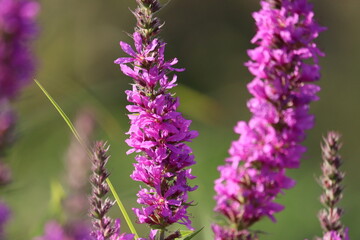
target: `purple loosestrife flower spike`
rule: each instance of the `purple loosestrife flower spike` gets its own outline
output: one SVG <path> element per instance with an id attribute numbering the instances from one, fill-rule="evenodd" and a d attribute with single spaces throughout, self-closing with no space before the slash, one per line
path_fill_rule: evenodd
<path id="1" fill-rule="evenodd" d="M 322 154 L 323 162 L 321 167 L 322 171 L 322 175 L 319 179 L 319 182 L 324 190 L 324 192 L 319 199 L 325 208 L 320 211 L 318 215 L 324 234 L 323 238 L 317 238 L 324 240 L 348 240 L 349 238 L 347 228 L 346 230 L 341 222 L 341 217 L 343 214 L 343 210 L 336 206 L 343 197 L 342 193 L 343 189 L 341 184 L 345 174 L 339 170 L 342 163 L 341 156 L 339 155 L 339 151 L 342 145 L 340 141 L 341 135 L 336 132 L 329 132 L 325 138 L 324 136 L 324 142 L 322 145 Z"/>
<path id="2" fill-rule="evenodd" d="M 93 220 L 93 225 L 94 229 L 91 235 L 97 240 L 132 240 L 135 236 L 132 234 L 120 234 L 120 221 L 118 220 L 113 221 L 111 218 L 106 215 L 110 208 L 113 206 L 114 202 L 105 197 L 109 191 L 109 187 L 106 182 L 106 180 L 110 174 L 106 169 L 106 165 L 108 161 L 109 157 L 107 154 L 108 148 L 105 143 L 101 142 L 97 142 L 94 147 L 93 152 L 93 157 L 92 161 L 93 163 L 92 170 L 93 174 L 90 180 L 92 187 L 92 195 L 90 199 L 91 209 L 90 215 L 92 216 Z"/>
<path id="3" fill-rule="evenodd" d="M 309 114 L 309 103 L 318 99 L 316 94 L 321 88 L 311 83 L 320 79 L 318 57 L 323 55 L 313 41 L 323 29 L 314 21 L 312 7 L 306 0 L 262 0 L 261 5 L 262 9 L 253 14 L 258 30 L 251 42 L 258 45 L 255 49 L 247 51 L 251 59 L 246 65 L 255 78 L 248 85 L 248 90 L 254 96 L 246 103 L 253 116 L 248 123 L 240 121 L 235 128 L 235 132 L 240 134 L 240 138 L 233 142 L 229 152 L 230 156 L 226 161 L 225 165 L 219 167 L 221 177 L 215 181 L 216 201 L 215 211 L 224 216 L 228 223 L 228 226 L 213 225 L 216 240 L 229 239 L 257 239 L 256 234 L 251 234 L 248 229 L 256 222 L 266 216 L 275 221 L 274 214 L 285 208 L 274 201 L 278 194 L 294 186 L 295 182 L 285 175 L 286 168 L 298 168 L 302 154 L 307 150 L 299 144 L 305 139 L 305 130 L 311 129 L 314 124 L 314 116 Z"/>
<path id="4" fill-rule="evenodd" d="M 35 18 L 39 10 L 39 4 L 34 1 L 26 0 L 0 0 L 0 100 L 4 98 L 13 98 L 25 84 L 31 80 L 34 72 L 34 60 L 29 48 L 29 43 L 34 37 L 37 31 L 35 22 Z"/>
<path id="5" fill-rule="evenodd" d="M 121 49 L 131 57 L 123 57 L 116 60 L 124 74 L 131 77 L 135 82 L 131 90 L 126 91 L 128 101 L 132 104 L 126 107 L 132 113 L 128 116 L 132 124 L 128 133 L 130 137 L 126 141 L 131 148 L 127 153 L 137 152 L 135 169 L 131 176 L 133 180 L 145 183 L 147 187 L 140 190 L 138 194 L 138 203 L 144 206 L 139 209 L 135 208 L 134 211 L 138 218 L 138 223 L 147 223 L 153 228 L 161 229 L 160 234 L 164 231 L 166 227 L 174 223 L 180 223 L 192 229 L 187 209 L 191 204 L 188 199 L 188 192 L 196 189 L 196 187 L 190 187 L 187 182 L 195 177 L 191 174 L 191 169 L 186 169 L 195 163 L 191 148 L 184 142 L 189 142 L 199 134 L 195 131 L 188 130 L 192 121 L 185 119 L 177 109 L 179 105 L 179 99 L 175 97 L 168 91 L 176 86 L 177 76 L 172 74 L 173 71 L 179 72 L 185 70 L 172 67 L 179 61 L 175 58 L 169 61 L 165 60 L 164 52 L 166 43 L 156 37 L 163 25 L 153 14 L 161 8 L 158 0 L 137 0 L 138 6 L 134 12 L 137 19 L 137 24 L 133 36 L 135 49 L 125 42 L 120 42 Z"/>
<path id="6" fill-rule="evenodd" d="M 14 114 L 10 107 L 9 102 L 31 78 L 33 74 L 34 68 L 33 58 L 30 52 L 29 47 L 30 40 L 34 37 L 36 30 L 35 18 L 40 7 L 36 2 L 28 0 L 0 0 L 0 162 L 5 155 L 5 150 L 9 148 L 13 140 L 13 131 L 16 121 Z M 11 170 L 2 161 L 0 164 L 0 185 L 5 185 L 10 182 Z"/>

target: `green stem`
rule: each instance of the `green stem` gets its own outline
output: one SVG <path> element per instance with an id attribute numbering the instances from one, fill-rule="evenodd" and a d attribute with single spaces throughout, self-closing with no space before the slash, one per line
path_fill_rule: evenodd
<path id="1" fill-rule="evenodd" d="M 111 182 L 109 178 L 107 178 L 106 181 L 109 186 L 110 189 L 116 201 L 118 206 L 119 206 L 120 210 L 122 213 L 124 217 L 126 222 L 129 227 L 132 234 L 135 234 L 135 239 L 138 239 L 139 237 L 134 226 L 131 221 L 128 214 L 127 214 L 126 210 L 119 197 Z"/>
<path id="2" fill-rule="evenodd" d="M 165 240 L 165 229 L 161 229 L 160 232 L 160 236 L 159 240 Z"/>

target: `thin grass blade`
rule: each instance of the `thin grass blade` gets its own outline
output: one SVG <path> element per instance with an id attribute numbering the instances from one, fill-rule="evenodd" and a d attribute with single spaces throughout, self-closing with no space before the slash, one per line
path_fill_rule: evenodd
<path id="1" fill-rule="evenodd" d="M 37 80 L 34 80 L 35 82 L 42 91 L 46 96 L 62 117 L 72 132 L 75 137 L 79 142 L 87 151 L 89 155 L 89 157 L 93 157 L 91 151 L 87 145 L 84 142 L 78 133 L 76 129 L 69 118 L 57 103 L 45 89 Z M 119 207 L 121 212 L 123 215 L 132 234 L 135 234 L 136 239 L 139 238 L 134 226 L 131 221 L 129 216 L 117 193 L 112 184 L 109 178 L 106 181 Z"/>
<path id="2" fill-rule="evenodd" d="M 111 182 L 109 178 L 107 178 L 106 181 L 117 203 L 129 227 L 131 232 L 134 234 L 135 234 L 135 239 L 137 239 L 139 238 L 136 232 L 135 228 L 132 223 L 130 219 L 128 214 L 127 214 L 126 210 L 119 197 Z"/>

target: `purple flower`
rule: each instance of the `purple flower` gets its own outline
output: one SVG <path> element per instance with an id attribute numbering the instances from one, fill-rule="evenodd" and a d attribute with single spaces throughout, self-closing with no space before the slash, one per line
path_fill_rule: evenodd
<path id="1" fill-rule="evenodd" d="M 44 235 L 40 237 L 37 237 L 33 240 L 93 240 L 93 239 L 90 235 L 90 230 L 89 226 L 81 222 L 77 223 L 75 222 L 70 225 L 64 226 L 60 225 L 57 221 L 50 221 L 45 225 Z"/>
<path id="2" fill-rule="evenodd" d="M 191 148 L 186 144 L 198 135 L 197 132 L 189 129 L 191 121 L 185 119 L 177 109 L 179 105 L 179 99 L 174 97 L 168 90 L 176 86 L 177 76 L 171 73 L 174 71 L 179 72 L 185 70 L 173 67 L 179 61 L 175 58 L 169 61 L 165 60 L 165 43 L 156 37 L 162 26 L 160 22 L 153 14 L 161 8 L 158 0 L 137 0 L 139 6 L 134 12 L 138 22 L 137 27 L 133 36 L 135 49 L 125 42 L 120 42 L 121 49 L 131 57 L 121 57 L 114 62 L 120 65 L 122 72 L 134 80 L 132 90 L 126 91 L 128 101 L 132 104 L 126 107 L 132 113 L 128 115 L 131 123 L 128 133 L 130 137 L 126 141 L 131 148 L 127 153 L 137 152 L 135 169 L 131 177 L 136 181 L 140 181 L 146 184 L 147 188 L 141 188 L 138 194 L 138 203 L 144 206 L 134 210 L 140 223 L 146 223 L 153 227 L 163 229 L 174 223 L 183 224 L 192 229 L 187 209 L 191 204 L 188 199 L 188 192 L 197 189 L 188 185 L 187 181 L 194 178 L 189 167 L 195 163 Z"/>
<path id="3" fill-rule="evenodd" d="M 324 236 L 322 240 L 348 240 L 350 239 L 348 235 L 348 229 L 345 229 L 345 232 L 342 234 L 341 234 L 337 231 L 333 231 L 327 232 Z"/>
<path id="4" fill-rule="evenodd" d="M 65 233 L 61 225 L 59 224 L 55 221 L 50 221 L 52 222 L 47 223 L 45 227 L 44 235 L 40 237 L 35 238 L 35 240 L 64 240 L 65 238 Z"/>
<path id="5" fill-rule="evenodd" d="M 4 237 L 4 229 L 5 225 L 8 221 L 10 217 L 11 212 L 10 211 L 10 210 L 4 203 L 0 202 L 0 239 L 3 239 Z"/>
<path id="6" fill-rule="evenodd" d="M 36 30 L 35 18 L 39 10 L 39 4 L 33 1 L 27 0 L 0 0 L 0 100 L 3 98 L 13 98 L 19 90 L 31 79 L 34 71 L 34 61 L 31 53 L 29 49 L 29 43 L 34 37 Z"/>
<path id="7" fill-rule="evenodd" d="M 234 229 L 224 227 L 214 224 L 212 226 L 212 229 L 215 234 L 214 240 L 228 240 L 232 239 L 237 240 L 253 240 L 257 239 L 257 238 L 256 234 L 254 234 L 246 230 L 242 230 L 238 231 Z"/>
<path id="8" fill-rule="evenodd" d="M 299 167 L 301 156 L 307 149 L 299 144 L 305 139 L 305 130 L 311 129 L 314 124 L 314 116 L 309 114 L 309 103 L 319 99 L 315 94 L 321 89 L 312 83 L 320 78 L 318 57 L 323 55 L 313 41 L 323 29 L 313 19 L 314 14 L 311 5 L 305 0 L 264 0 L 260 2 L 263 9 L 253 14 L 258 30 L 252 42 L 258 45 L 255 49 L 247 51 L 251 60 L 246 65 L 255 78 L 248 85 L 248 90 L 254 97 L 248 101 L 248 107 L 253 115 L 249 122 L 239 122 L 234 131 L 240 135 L 240 139 L 233 142 L 229 152 L 230 156 L 226 161 L 225 165 L 219 167 L 220 177 L 215 183 L 215 187 L 217 204 L 215 210 L 227 219 L 232 227 L 213 225 L 215 239 L 236 239 L 238 235 L 248 240 L 247 230 L 250 226 L 264 217 L 268 217 L 275 222 L 274 214 L 285 208 L 274 201 L 278 194 L 294 186 L 295 181 L 286 176 L 286 169 Z M 250 239 L 255 239 L 255 235 L 250 234 Z M 230 233 L 233 237 L 225 237 Z"/>
<path id="9" fill-rule="evenodd" d="M 11 173 L 10 169 L 6 164 L 2 162 L 2 158 L 5 156 L 5 152 L 9 147 L 14 139 L 13 129 L 16 122 L 13 111 L 8 103 L 31 78 L 34 70 L 34 62 L 28 46 L 36 31 L 35 18 L 39 9 L 39 5 L 35 1 L 21 0 L 0 0 L 0 185 L 5 185 L 9 183 L 11 179 Z M 0 226 L 3 224 L 0 221 Z"/>

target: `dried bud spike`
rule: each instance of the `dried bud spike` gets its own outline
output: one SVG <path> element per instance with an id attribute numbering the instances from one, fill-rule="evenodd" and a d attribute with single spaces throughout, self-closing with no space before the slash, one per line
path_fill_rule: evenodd
<path id="1" fill-rule="evenodd" d="M 322 175 L 318 180 L 324 191 L 320 198 L 321 203 L 324 205 L 325 209 L 320 210 L 318 217 L 324 233 L 323 239 L 340 239 L 344 240 L 348 239 L 347 229 L 345 229 L 341 222 L 341 218 L 343 214 L 343 210 L 336 206 L 342 198 L 342 194 L 343 188 L 341 184 L 345 174 L 339 169 L 342 164 L 342 160 L 339 151 L 342 145 L 340 141 L 341 136 L 338 132 L 331 131 L 323 138 L 323 142 L 321 145 L 323 162 L 321 167 L 322 171 Z"/>
<path id="2" fill-rule="evenodd" d="M 107 152 L 109 149 L 108 143 L 100 142 L 96 142 L 93 149 L 92 169 L 93 173 L 92 177 L 90 179 L 92 186 L 92 195 L 90 198 L 91 209 L 90 210 L 90 215 L 93 219 L 93 230 L 91 236 L 98 240 L 109 240 L 122 239 L 133 240 L 135 234 L 120 233 L 120 220 L 118 219 L 114 220 L 106 215 L 115 202 L 106 197 L 106 196 L 109 191 L 109 187 L 106 181 L 110 174 L 106 169 L 106 165 L 109 159 Z"/>
<path id="3" fill-rule="evenodd" d="M 150 42 L 153 37 L 157 36 L 160 32 L 164 24 L 156 17 L 154 17 L 154 14 L 161 9 L 161 5 L 159 1 L 157 0 L 136 0 L 138 4 L 138 6 L 133 12 L 133 13 L 137 20 L 137 24 L 135 30 L 137 32 L 140 34 L 145 42 Z"/>
<path id="4" fill-rule="evenodd" d="M 161 9 L 161 5 L 159 1 L 157 0 L 137 0 L 137 3 L 140 5 L 144 6 L 145 8 L 149 8 L 151 11 L 152 12 L 154 13 L 160 10 Z"/>
<path id="5" fill-rule="evenodd" d="M 108 210 L 112 207 L 114 203 L 109 198 L 105 198 L 109 190 L 106 180 L 110 174 L 108 172 L 105 167 L 108 161 L 109 157 L 107 156 L 107 152 L 109 148 L 106 143 L 100 142 L 96 142 L 93 150 L 92 167 L 93 174 L 90 180 L 92 187 L 92 195 L 90 199 L 91 209 L 90 214 L 93 219 L 93 223 L 94 231 L 92 232 L 92 236 L 96 237 L 100 235 L 105 239 L 108 239 L 114 234 L 113 221 L 112 219 L 106 216 Z"/>

